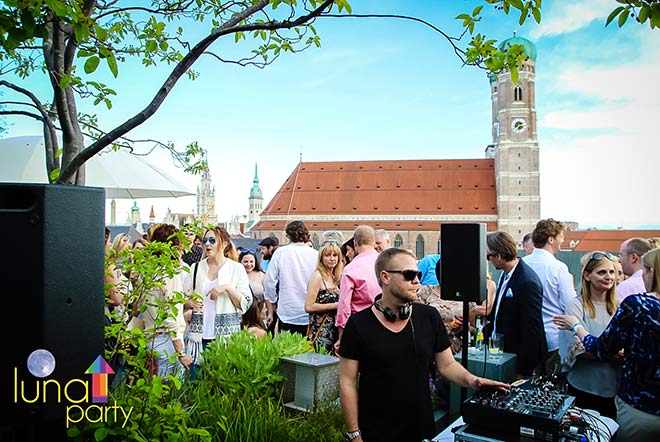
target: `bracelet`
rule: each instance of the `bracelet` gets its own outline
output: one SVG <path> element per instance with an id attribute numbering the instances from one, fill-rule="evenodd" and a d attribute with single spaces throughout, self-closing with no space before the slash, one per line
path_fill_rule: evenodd
<path id="1" fill-rule="evenodd" d="M 577 331 L 579 328 L 583 328 L 583 325 L 579 322 L 575 324 L 571 327 L 571 330 L 574 336 L 577 335 Z"/>
<path id="2" fill-rule="evenodd" d="M 359 436 L 361 435 L 361 433 L 359 429 L 358 430 L 346 433 L 346 441 L 350 442 L 351 441 L 355 439 Z"/>

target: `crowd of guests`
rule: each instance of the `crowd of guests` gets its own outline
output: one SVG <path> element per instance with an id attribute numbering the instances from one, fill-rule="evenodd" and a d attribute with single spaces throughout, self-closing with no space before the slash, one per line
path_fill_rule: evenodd
<path id="1" fill-rule="evenodd" d="M 556 258 L 564 239 L 565 225 L 552 219 L 540 220 L 534 230 L 523 239 L 524 257 L 520 257 L 515 240 L 507 233 L 499 231 L 487 234 L 485 259 L 502 274 L 496 283 L 488 274 L 486 289 L 488 296 L 482 303 L 469 303 L 469 318 L 463 318 L 463 304 L 442 298 L 441 255 L 429 255 L 416 262 L 415 269 L 378 268 L 379 258 L 385 250 L 395 250 L 386 261 L 408 261 L 411 254 L 397 258 L 400 250 L 392 247 L 388 231 L 359 225 L 347 241 L 339 231 L 325 232 L 318 251 L 311 246 L 309 231 L 302 221 L 291 221 L 286 227 L 287 245 L 281 246 L 275 236 L 262 239 L 259 252 L 247 248 L 237 251 L 227 231 L 221 227 L 211 228 L 198 237 L 191 229 L 182 229 L 189 242 L 176 258 L 188 269 L 170 278 L 149 296 L 165 302 L 181 291 L 186 297 L 169 321 L 155 323 L 154 303 L 139 313 L 152 331 L 151 341 L 157 356 L 157 373 L 165 374 L 200 364 L 206 344 L 246 328 L 258 338 L 284 331 L 305 335 L 315 351 L 340 356 L 343 364 L 357 356 L 356 341 L 341 346 L 345 328 L 352 327 L 350 318 L 367 309 L 383 315 L 385 326 L 409 319 L 411 302 L 433 307 L 443 325 L 449 354 L 457 354 L 462 348 L 461 330 L 467 326 L 474 330 L 479 316 L 486 318 L 485 339 L 497 333 L 503 336 L 504 351 L 515 354 L 517 378 L 554 374 L 564 379 L 578 406 L 595 410 L 618 421 L 622 441 L 642 441 L 660 435 L 660 252 L 658 239 L 631 238 L 623 243 L 618 257 L 598 250 L 583 256 L 581 274 L 572 276 L 565 264 Z M 110 266 L 108 308 L 137 312 L 136 306 L 123 306 L 123 298 L 134 276 L 122 271 L 122 263 L 119 259 Z M 399 274 L 413 298 L 384 308 L 381 297 L 393 274 Z M 157 225 L 146 240 L 180 245 L 174 225 Z M 121 234 L 105 244 L 117 253 L 146 244 Z M 352 413 L 344 412 L 349 427 L 358 425 Z M 361 441 L 360 431 L 351 431 L 352 440 Z M 579 295 L 575 290 L 575 280 L 581 282 Z M 413 330 L 413 341 L 420 339 Z"/>

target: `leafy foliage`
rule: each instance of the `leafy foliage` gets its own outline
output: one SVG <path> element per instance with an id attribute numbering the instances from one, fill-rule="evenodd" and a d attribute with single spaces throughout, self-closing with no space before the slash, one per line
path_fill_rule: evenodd
<path id="1" fill-rule="evenodd" d="M 73 440 L 84 441 L 237 441 L 303 441 L 312 436 L 319 441 L 342 441 L 343 423 L 338 406 L 334 403 L 308 414 L 289 414 L 284 410 L 281 399 L 283 380 L 279 367 L 279 357 L 309 352 L 310 348 L 306 338 L 286 332 L 259 340 L 252 333 L 244 331 L 209 345 L 204 354 L 204 361 L 193 381 L 184 373 L 163 377 L 152 374 L 150 338 L 156 330 L 129 329 L 130 316 L 143 311 L 149 305 L 156 310 L 155 328 L 177 314 L 177 305 L 184 300 L 183 294 L 178 294 L 166 302 L 153 299 L 148 294 L 162 287 L 167 278 L 178 277 L 181 270 L 178 258 L 181 248 L 169 244 L 150 242 L 143 248 L 108 254 L 106 261 L 108 272 L 119 266 L 122 272 L 130 276 L 131 282 L 128 286 L 125 280 L 106 288 L 108 296 L 113 289 L 122 289 L 126 308 L 116 308 L 108 314 L 106 359 L 115 363 L 123 362 L 124 368 L 118 371 L 109 394 L 109 402 L 126 411 L 131 410 L 130 418 L 124 423 L 121 414 L 117 422 L 82 422 L 70 428 L 68 434 Z M 207 227 L 198 223 L 189 227 L 193 233 L 202 234 Z M 175 233 L 185 248 L 189 241 L 182 233 Z"/>
<path id="2" fill-rule="evenodd" d="M 252 0 L 243 1 L 197 0 L 184 2 L 169 0 L 106 2 L 95 0 L 6 0 L 0 7 L 0 61 L 3 67 L 0 75 L 11 73 L 29 84 L 25 87 L 7 82 L 0 83 L 25 97 L 24 102 L 10 102 L 14 109 L 0 110 L 0 114 L 28 116 L 44 123 L 48 173 L 52 181 L 83 184 L 81 176 L 77 176 L 78 167 L 105 147 L 133 149 L 135 144 L 142 142 L 169 150 L 180 165 L 192 172 L 200 172 L 201 147 L 191 142 L 182 152 L 169 141 L 128 139 L 125 135 L 153 115 L 182 76 L 195 79 L 199 74 L 192 69 L 195 63 L 204 53 L 224 62 L 265 67 L 285 52 L 296 53 L 311 46 L 320 47 L 320 39 L 313 25 L 314 19 L 333 10 L 351 11 L 347 0 Z M 104 106 L 111 111 L 113 98 L 117 93 L 115 87 L 101 82 L 99 73 L 110 73 L 113 78 L 120 77 L 122 64 L 131 59 L 137 59 L 146 67 L 171 65 L 170 75 L 154 93 L 153 99 L 147 106 L 115 128 L 103 130 L 95 114 L 78 114 L 81 102 Z M 246 56 L 228 60 L 213 52 L 211 46 L 217 40 L 233 33 L 236 42 L 252 37 L 254 45 L 238 45 Z M 40 74 L 51 86 L 52 103 L 48 103 L 30 90 Z M 59 149 L 57 142 L 59 133 L 64 141 L 62 158 L 53 156 Z M 86 146 L 85 137 L 92 141 Z"/>
<path id="3" fill-rule="evenodd" d="M 620 28 L 626 23 L 629 17 L 634 18 L 638 23 L 643 24 L 647 22 L 651 29 L 660 28 L 660 3 L 656 0 L 617 0 L 621 5 L 615 8 L 608 16 L 606 23 L 607 26 L 618 17 L 617 23 Z"/>

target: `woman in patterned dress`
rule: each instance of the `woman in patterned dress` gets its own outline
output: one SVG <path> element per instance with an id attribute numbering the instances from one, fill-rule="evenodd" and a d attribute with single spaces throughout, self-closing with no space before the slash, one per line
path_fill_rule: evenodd
<path id="1" fill-rule="evenodd" d="M 323 346 L 331 355 L 334 351 L 334 345 L 338 338 L 338 332 L 335 322 L 339 296 L 339 284 L 343 267 L 341 260 L 341 249 L 334 241 L 326 244 L 319 250 L 317 268 L 312 275 L 308 284 L 307 295 L 305 306 L 305 310 L 310 316 L 307 338 L 315 346 Z"/>

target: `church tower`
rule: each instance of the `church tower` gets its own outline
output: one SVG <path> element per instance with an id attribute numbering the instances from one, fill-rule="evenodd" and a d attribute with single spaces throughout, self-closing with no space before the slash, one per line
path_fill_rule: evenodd
<path id="1" fill-rule="evenodd" d="M 137 201 L 134 200 L 134 204 L 131 209 L 131 214 L 130 218 L 131 222 L 132 225 L 136 225 L 141 224 L 141 219 L 140 210 L 137 204 Z"/>
<path id="2" fill-rule="evenodd" d="M 536 48 L 530 40 L 515 36 L 501 42 L 500 49 L 506 49 L 508 45 L 522 45 L 528 58 L 519 69 L 519 80 L 516 85 L 512 80 L 510 71 L 506 70 L 490 78 L 492 106 L 492 124 L 493 146 L 487 149 L 486 154 L 495 158 L 495 170 L 497 194 L 498 229 L 510 233 L 520 246 L 523 235 L 532 231 L 540 216 L 539 149 L 537 137 L 537 126 L 535 104 L 535 76 Z"/>
<path id="3" fill-rule="evenodd" d="M 259 183 L 257 164 L 255 162 L 255 172 L 253 181 L 253 185 L 250 191 L 249 200 L 249 206 L 248 223 L 247 225 L 248 229 L 253 225 L 259 221 L 259 216 L 262 211 L 263 207 L 263 199 L 262 192 L 260 188 Z"/>
<path id="4" fill-rule="evenodd" d="M 201 219 L 204 224 L 217 224 L 217 218 L 215 212 L 215 188 L 212 181 L 208 164 L 208 156 L 205 160 L 205 168 L 202 174 L 200 184 L 197 189 L 197 219 Z"/>

